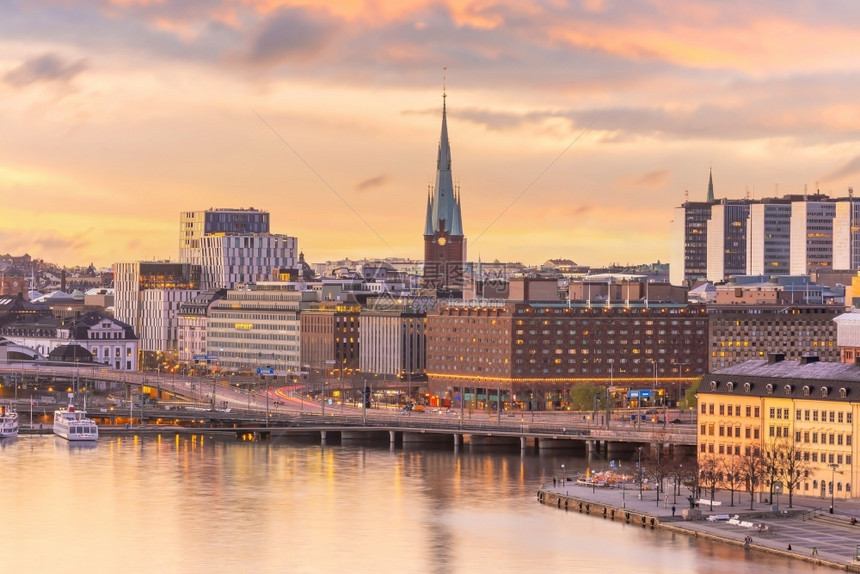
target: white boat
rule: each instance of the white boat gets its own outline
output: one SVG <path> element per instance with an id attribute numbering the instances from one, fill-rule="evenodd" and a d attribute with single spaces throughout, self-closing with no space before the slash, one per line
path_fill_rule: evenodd
<path id="1" fill-rule="evenodd" d="M 4 405 L 0 405 L 0 438 L 7 438 L 16 437 L 18 434 L 18 413 Z"/>
<path id="2" fill-rule="evenodd" d="M 98 428 L 96 424 L 92 419 L 86 418 L 86 413 L 83 411 L 77 411 L 70 400 L 70 404 L 55 411 L 54 415 L 53 432 L 57 435 L 70 441 L 96 441 L 98 438 Z"/>

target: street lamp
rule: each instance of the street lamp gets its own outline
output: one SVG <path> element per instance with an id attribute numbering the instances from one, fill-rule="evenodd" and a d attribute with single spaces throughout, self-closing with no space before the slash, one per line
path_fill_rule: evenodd
<path id="1" fill-rule="evenodd" d="M 642 483 L 642 475 L 641 460 L 642 448 L 641 445 L 638 449 L 638 463 L 637 463 L 639 487 L 639 500 L 643 499 L 642 498 L 642 490 L 643 492 Z"/>
<path id="2" fill-rule="evenodd" d="M 564 487 L 565 483 L 565 465 L 563 464 L 561 464 L 562 474 L 562 484 Z"/>

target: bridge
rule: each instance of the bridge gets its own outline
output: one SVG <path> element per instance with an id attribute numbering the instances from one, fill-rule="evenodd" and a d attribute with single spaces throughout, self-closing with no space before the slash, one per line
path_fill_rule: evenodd
<path id="1" fill-rule="evenodd" d="M 482 411 L 439 409 L 434 412 L 407 412 L 392 408 L 364 408 L 346 404 L 330 405 L 309 399 L 295 386 L 286 385 L 270 390 L 271 381 L 258 391 L 202 377 L 188 377 L 84 367 L 78 368 L 28 364 L 0 365 L 0 377 L 7 381 L 25 379 L 67 385 L 83 378 L 102 388 L 122 386 L 129 397 L 133 388 L 148 387 L 173 398 L 152 404 L 135 404 L 132 400 L 110 405 L 98 399 L 87 406 L 88 415 L 98 422 L 104 434 L 131 426 L 138 430 L 142 427 L 169 427 L 196 432 L 205 428 L 209 433 L 261 438 L 296 436 L 313 436 L 322 441 L 387 441 L 397 444 L 438 442 L 461 445 L 536 447 L 540 449 L 585 448 L 590 452 L 632 452 L 640 445 L 660 443 L 693 448 L 696 444 L 696 425 L 693 421 L 669 423 L 664 412 L 661 421 L 632 423 L 628 413 L 611 417 L 608 424 L 594 425 L 590 417 L 578 413 L 517 411 L 501 414 Z M 23 420 L 28 421 L 27 412 L 33 412 L 32 424 L 46 424 L 55 406 L 20 396 L 16 405 Z"/>

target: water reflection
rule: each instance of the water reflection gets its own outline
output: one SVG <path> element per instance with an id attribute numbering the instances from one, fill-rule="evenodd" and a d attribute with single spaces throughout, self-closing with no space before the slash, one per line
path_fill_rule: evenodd
<path id="1" fill-rule="evenodd" d="M 341 447 L 306 444 L 234 442 L 202 435 L 102 438 L 97 445 L 82 448 L 53 437 L 21 437 L 13 443 L 3 443 L 4 487 L 17 495 L 7 497 L 3 510 L 8 523 L 17 525 L 4 534 L 4 548 L 13 549 L 8 570 L 31 570 L 33 556 L 44 556 L 45 545 L 68 563 L 85 566 L 89 572 L 127 571 L 138 572 L 397 572 L 437 573 L 506 572 L 647 572 L 688 573 L 775 571 L 812 572 L 811 566 L 686 537 L 545 507 L 535 502 L 536 487 L 559 471 L 561 463 L 574 473 L 609 462 L 555 453 L 439 448 Z M 85 526 L 65 528 L 61 537 L 51 520 L 60 514 Z"/>

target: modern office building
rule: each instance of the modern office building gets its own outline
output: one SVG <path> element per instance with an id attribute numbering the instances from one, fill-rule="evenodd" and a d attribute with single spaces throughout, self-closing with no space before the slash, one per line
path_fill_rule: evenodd
<path id="1" fill-rule="evenodd" d="M 860 200 L 853 199 L 853 190 L 849 190 L 849 197 L 837 199 L 835 203 L 835 213 L 833 223 L 833 268 L 839 270 L 853 270 L 860 269 Z"/>
<path id="2" fill-rule="evenodd" d="M 749 220 L 747 224 L 747 258 L 746 275 L 787 275 L 790 271 L 790 238 L 791 204 L 788 199 L 766 199 L 759 202 L 751 203 L 749 207 Z"/>
<path id="3" fill-rule="evenodd" d="M 834 320 L 843 312 L 839 307 L 823 305 L 787 305 L 780 296 L 780 291 L 773 290 L 766 293 L 774 298 L 770 303 L 732 304 L 717 304 L 708 306 L 710 359 L 708 370 L 713 372 L 754 359 L 762 359 L 776 352 L 791 360 L 798 360 L 804 356 L 815 355 L 826 361 L 839 361 L 840 352 L 837 343 L 837 326 Z"/>
<path id="4" fill-rule="evenodd" d="M 251 208 L 247 209 L 219 208 L 215 209 L 211 208 L 203 211 L 185 211 L 180 214 L 180 223 L 179 262 L 202 265 L 202 254 L 200 241 L 204 236 L 220 234 L 231 235 L 245 235 L 266 234 L 270 232 L 269 213 Z"/>
<path id="5" fill-rule="evenodd" d="M 115 263 L 114 267 L 115 283 L 115 302 L 114 315 L 119 321 L 131 325 L 139 339 L 140 363 L 142 368 L 155 367 L 154 362 L 156 353 L 178 354 L 178 327 L 180 306 L 200 293 L 200 267 L 195 265 L 157 261 L 145 262 Z"/>
<path id="6" fill-rule="evenodd" d="M 299 309 L 302 295 L 292 284 L 277 282 L 262 282 L 239 289 L 228 290 L 225 298 L 214 301 L 208 308 L 206 354 L 212 356 L 217 370 L 239 373 L 255 373 L 258 368 L 269 367 L 278 375 L 286 376 L 300 371 L 300 348 Z"/>
<path id="7" fill-rule="evenodd" d="M 708 251 L 707 230 L 707 224 L 710 219 L 712 203 L 708 202 L 695 202 L 687 201 L 681 206 L 674 209 L 672 228 L 671 254 L 670 259 L 670 282 L 674 285 L 688 285 L 696 281 L 707 279 L 707 255 Z"/>
<path id="8" fill-rule="evenodd" d="M 195 297 L 180 306 L 178 325 L 178 360 L 184 369 L 192 369 L 198 362 L 195 357 L 205 356 L 207 352 L 207 328 L 209 308 L 214 301 L 222 299 L 226 296 L 226 290 L 209 290 L 200 293 Z"/>
<path id="9" fill-rule="evenodd" d="M 425 339 L 427 320 L 426 313 L 415 311 L 406 306 L 395 306 L 390 309 L 366 309 L 362 311 L 361 320 L 360 370 L 364 373 L 378 375 L 400 376 L 406 379 L 423 379 L 425 368 Z"/>
<path id="10" fill-rule="evenodd" d="M 805 275 L 820 268 L 833 269 L 833 223 L 836 203 L 823 195 L 813 195 L 800 200 L 792 200 L 791 205 L 792 211 L 790 229 L 791 236 L 790 275 Z"/>
<path id="11" fill-rule="evenodd" d="M 707 280 L 712 281 L 722 281 L 734 275 L 746 274 L 747 264 L 747 226 L 750 208 L 750 202 L 745 200 L 724 200 L 711 206 L 711 217 L 707 224 Z"/>
<path id="12" fill-rule="evenodd" d="M 199 237 L 199 248 L 201 259 L 201 289 L 232 289 L 240 285 L 262 281 L 272 281 L 274 269 L 295 269 L 297 265 L 297 238 L 284 235 L 264 234 L 240 234 L 230 235 L 218 234 Z"/>
<path id="13" fill-rule="evenodd" d="M 308 371 L 315 368 L 321 368 L 332 371 L 333 375 L 341 379 L 352 377 L 359 367 L 361 305 L 331 301 L 322 301 L 305 305 L 300 312 L 301 362 L 303 370 Z"/>

